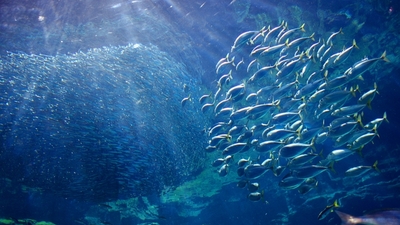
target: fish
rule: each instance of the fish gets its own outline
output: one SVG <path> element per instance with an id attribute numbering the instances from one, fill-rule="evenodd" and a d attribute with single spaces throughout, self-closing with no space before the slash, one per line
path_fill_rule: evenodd
<path id="1" fill-rule="evenodd" d="M 248 182 L 247 187 L 250 192 L 256 192 L 259 188 L 259 184 L 255 182 L 253 183 L 249 183 Z"/>
<path id="2" fill-rule="evenodd" d="M 220 88 L 222 88 L 228 85 L 231 80 L 233 79 L 232 74 L 232 70 L 231 70 L 226 74 L 222 75 L 218 80 L 217 82 L 217 86 Z M 206 96 L 208 95 L 203 95 L 201 99 L 205 96 L 208 97 Z"/>
<path id="3" fill-rule="evenodd" d="M 244 176 L 245 172 L 244 171 L 245 168 L 243 167 L 239 167 L 237 170 L 237 175 L 240 177 Z"/>
<path id="4" fill-rule="evenodd" d="M 246 187 L 252 193 L 247 198 L 257 202 L 261 196 L 258 188 L 251 188 L 252 180 L 261 178 L 270 169 L 275 176 L 285 175 L 279 182 L 279 187 L 285 190 L 292 190 L 304 194 L 325 183 L 319 183 L 316 178 L 320 174 L 329 170 L 334 171 L 333 164 L 361 153 L 362 147 L 372 141 L 374 137 L 378 136 L 377 127 L 387 120 L 386 112 L 383 117 L 372 120 L 364 126 L 361 120 L 366 106 L 370 109 L 371 103 L 378 92 L 376 82 L 373 89 L 359 92 L 359 85 L 363 88 L 365 83 L 355 80 L 376 63 L 387 60 L 386 51 L 378 58 L 358 60 L 353 57 L 353 51 L 358 48 L 355 38 L 345 37 L 340 41 L 352 41 L 351 45 L 341 49 L 333 40 L 342 33 L 342 28 L 332 34 L 313 42 L 315 33 L 291 39 L 291 35 L 304 31 L 304 25 L 290 29 L 285 21 L 276 26 L 242 33 L 234 41 L 232 51 L 217 63 L 217 79 L 214 96 L 204 97 L 214 102 L 214 111 L 207 110 L 207 118 L 212 121 L 206 121 L 209 140 L 206 152 L 219 155 L 217 163 L 219 167 L 230 163 L 225 158 L 240 154 L 241 160 L 235 164 L 240 187 Z M 322 218 L 335 209 L 328 206 L 322 214 Z M 360 176 L 364 170 L 355 168 L 354 176 Z M 345 178 L 346 174 L 340 173 L 335 179 Z M 363 169 L 369 171 L 375 167 L 370 166 Z M 322 153 L 328 153 L 326 158 Z M 351 61 L 356 63 L 347 65 Z M 317 155 L 315 147 L 319 150 Z"/>
<path id="5" fill-rule="evenodd" d="M 378 118 L 371 121 L 364 125 L 365 130 L 366 129 L 369 129 L 378 128 L 384 120 L 385 121 L 388 123 L 389 123 L 389 120 L 387 119 L 387 115 L 385 111 L 382 118 Z"/>
<path id="6" fill-rule="evenodd" d="M 325 60 L 326 57 L 331 50 L 333 46 L 333 44 L 330 44 L 329 48 L 328 48 L 324 51 L 322 55 L 319 59 L 321 62 Z"/>
<path id="7" fill-rule="evenodd" d="M 216 69 L 224 62 L 228 61 L 229 59 L 229 57 L 230 53 L 227 53 L 227 55 L 219 60 L 216 65 L 215 68 Z"/>
<path id="8" fill-rule="evenodd" d="M 286 47 L 286 43 L 282 43 L 284 44 L 278 44 L 265 49 L 265 50 L 260 53 L 260 57 L 265 57 L 273 54 L 280 51 Z"/>
<path id="9" fill-rule="evenodd" d="M 339 31 L 336 32 L 329 36 L 329 37 L 326 42 L 326 43 L 331 44 L 333 44 L 332 41 L 333 38 L 339 34 L 344 34 L 342 30 L 342 28 L 340 28 Z"/>
<path id="10" fill-rule="evenodd" d="M 271 70 L 277 67 L 274 65 L 272 66 L 267 66 L 263 67 L 257 71 L 248 79 L 247 83 L 250 84 L 264 77 L 269 74 L 272 74 Z"/>
<path id="11" fill-rule="evenodd" d="M 253 136 L 253 132 L 254 131 L 250 130 L 248 131 L 247 131 L 242 134 L 238 137 L 236 141 L 239 142 L 245 141 L 247 140 Z M 246 149 L 241 151 L 242 152 L 249 150 L 249 148 Z"/>
<path id="12" fill-rule="evenodd" d="M 248 182 L 247 180 L 241 180 L 237 182 L 237 187 L 242 188 L 246 187 L 246 186 Z"/>
<path id="13" fill-rule="evenodd" d="M 292 175 L 297 178 L 304 179 L 311 178 L 316 176 L 330 169 L 330 170 L 334 171 L 333 168 L 333 163 L 331 163 L 329 167 L 325 166 L 314 165 L 301 167 L 296 169 L 292 171 Z"/>
<path id="14" fill-rule="evenodd" d="M 223 150 L 222 155 L 232 155 L 239 152 L 244 151 L 244 149 L 248 148 L 250 147 L 248 143 L 245 143 L 239 142 L 230 145 Z"/>
<path id="15" fill-rule="evenodd" d="M 181 104 L 183 108 L 189 100 L 190 102 L 191 100 L 191 96 L 189 93 L 189 96 L 182 99 Z"/>
<path id="16" fill-rule="evenodd" d="M 297 156 L 292 158 L 287 164 L 287 167 L 292 168 L 298 167 L 303 165 L 311 161 L 317 157 L 322 155 L 322 149 L 321 152 L 318 154 L 313 153 L 301 154 Z"/>
<path id="17" fill-rule="evenodd" d="M 243 83 L 233 87 L 227 91 L 226 95 L 226 99 L 233 99 L 237 98 L 245 93 L 245 83 Z"/>
<path id="18" fill-rule="evenodd" d="M 247 197 L 248 197 L 249 200 L 255 202 L 260 201 L 263 197 L 264 199 L 264 190 L 260 192 L 255 192 L 249 193 Z"/>
<path id="19" fill-rule="evenodd" d="M 302 54 L 296 59 L 291 61 L 284 65 L 285 66 L 281 68 L 276 75 L 276 76 L 279 80 L 283 80 L 283 78 L 285 78 L 294 72 L 295 69 L 297 64 L 302 60 L 303 54 Z"/>
<path id="20" fill-rule="evenodd" d="M 283 22 L 278 26 L 274 28 L 270 29 L 268 29 L 269 31 L 265 36 L 263 42 L 266 43 L 269 38 L 273 38 L 273 34 L 274 36 L 278 30 L 285 26 L 285 21 L 281 21 Z"/>
<path id="21" fill-rule="evenodd" d="M 324 109 L 335 103 L 340 102 L 346 102 L 351 96 L 355 96 L 355 92 L 358 88 L 357 87 L 354 89 L 351 87 L 349 91 L 343 90 L 332 92 L 323 97 L 323 98 L 319 101 L 318 108 L 323 109 Z"/>
<path id="22" fill-rule="evenodd" d="M 300 117 L 299 113 L 295 112 L 282 112 L 284 113 L 279 113 L 273 116 L 272 118 L 272 122 L 279 124 L 285 124 L 296 119 L 298 119 L 298 117 Z"/>
<path id="23" fill-rule="evenodd" d="M 305 181 L 305 179 L 299 178 L 292 176 L 289 172 L 288 174 L 284 176 L 278 184 L 278 186 L 286 190 L 291 190 L 296 189 L 302 185 Z"/>
<path id="24" fill-rule="evenodd" d="M 219 176 L 223 177 L 227 175 L 229 171 L 229 165 L 227 164 L 223 164 L 225 165 L 222 165 L 218 171 Z"/>
<path id="25" fill-rule="evenodd" d="M 257 31 L 248 31 L 243 33 L 238 36 L 234 42 L 234 43 L 231 49 L 231 52 L 233 52 L 241 47 L 246 44 L 253 44 L 253 42 L 251 39 L 257 35 L 265 30 L 265 28 L 264 26 L 261 30 Z"/>
<path id="26" fill-rule="evenodd" d="M 377 171 L 378 172 L 380 172 L 379 168 L 377 167 L 378 163 L 378 161 L 374 161 L 376 162 L 371 166 L 359 166 L 348 169 L 345 173 L 345 175 L 350 177 L 355 177 L 360 176 L 373 169 Z"/>
<path id="27" fill-rule="evenodd" d="M 345 123 L 344 123 L 340 125 L 329 129 L 329 136 L 332 137 L 337 137 L 345 135 L 349 133 L 356 128 L 356 126 L 360 124 L 360 121 L 350 121 Z"/>
<path id="28" fill-rule="evenodd" d="M 240 159 L 238 162 L 238 167 L 243 167 L 241 166 L 247 165 L 245 164 L 252 162 L 250 160 L 250 156 L 248 159 Z"/>
<path id="29" fill-rule="evenodd" d="M 349 156 L 355 153 L 355 151 L 347 149 L 335 149 L 337 150 L 333 150 L 326 158 L 329 162 L 335 161 L 336 162 L 348 157 Z"/>
<path id="30" fill-rule="evenodd" d="M 278 107 L 279 103 L 278 101 L 277 103 L 273 103 L 259 104 L 252 107 L 249 107 L 246 112 L 246 115 L 249 116 L 259 115 L 263 115 L 273 108 Z"/>
<path id="31" fill-rule="evenodd" d="M 279 156 L 286 158 L 292 158 L 297 156 L 303 153 L 311 147 L 313 147 L 313 145 L 312 144 L 296 143 L 290 143 L 292 144 L 288 144 L 282 147 L 279 152 Z"/>
<path id="32" fill-rule="evenodd" d="M 232 155 L 228 155 L 224 158 L 224 162 L 227 164 L 228 164 L 233 160 L 233 156 Z"/>
<path id="33" fill-rule="evenodd" d="M 244 168 L 244 174 L 246 178 L 251 179 L 255 179 L 261 177 L 264 173 L 268 171 L 268 168 L 259 164 L 250 164 Z"/>
<path id="34" fill-rule="evenodd" d="M 368 91 L 361 96 L 359 97 L 358 102 L 360 104 L 366 104 L 368 108 L 372 109 L 371 108 L 371 103 L 374 98 L 376 93 L 380 94 L 379 93 L 377 90 L 377 85 L 375 81 L 374 85 L 374 89 Z"/>
<path id="35" fill-rule="evenodd" d="M 208 110 L 214 106 L 214 103 L 207 103 L 203 105 L 201 109 L 202 113 L 206 113 Z"/>
<path id="36" fill-rule="evenodd" d="M 340 53 L 334 60 L 333 63 L 336 65 L 340 64 L 347 60 L 349 57 L 353 49 L 355 48 L 359 49 L 359 48 L 356 43 L 355 39 L 353 39 L 353 44 L 349 48 L 345 49 L 341 52 Z"/>
<path id="37" fill-rule="evenodd" d="M 313 189 L 317 187 L 318 185 L 318 181 L 314 178 L 308 178 L 310 179 L 306 179 L 306 181 L 301 184 L 297 189 L 299 193 L 304 195 L 305 194 L 309 192 Z"/>
<path id="38" fill-rule="evenodd" d="M 222 68 L 228 66 L 232 66 L 233 68 L 235 57 L 234 55 L 231 60 L 227 59 L 228 60 L 224 61 L 217 66 L 216 70 L 216 74 L 220 74 L 220 72 L 222 73 L 226 71 L 227 71 L 227 69 L 223 70 L 222 69 Z"/>
<path id="39" fill-rule="evenodd" d="M 324 83 L 322 87 L 320 85 L 320 88 L 325 88 L 323 89 L 331 90 L 342 86 L 348 83 L 350 80 L 347 75 L 343 75 L 338 77 L 337 77 Z"/>
<path id="40" fill-rule="evenodd" d="M 266 136 L 268 140 L 282 140 L 290 136 L 292 136 L 299 132 L 297 131 L 290 130 L 284 129 L 275 129 L 268 132 Z"/>
<path id="41" fill-rule="evenodd" d="M 240 70 L 238 69 L 242 66 L 240 65 L 244 65 L 244 60 L 242 57 L 242 60 L 237 63 L 235 69 L 238 70 Z"/>
<path id="42" fill-rule="evenodd" d="M 224 123 L 219 123 L 217 124 L 213 127 L 209 129 L 208 134 L 209 138 L 211 136 L 213 136 L 219 133 L 220 132 L 224 132 L 226 130 L 226 126 L 228 126 Z M 228 134 L 229 136 L 229 131 Z"/>
<path id="43" fill-rule="evenodd" d="M 243 131 L 247 131 L 248 130 L 246 125 L 236 125 L 232 127 L 231 127 L 228 132 L 228 134 L 233 136 L 235 135 L 239 135 L 243 133 Z"/>
<path id="44" fill-rule="evenodd" d="M 314 41 L 315 41 L 314 37 L 315 33 L 312 34 L 308 37 L 304 37 L 296 39 L 286 44 L 287 47 L 289 48 L 293 48 L 298 46 L 303 43 L 303 42 L 308 40 L 310 39 Z"/>
<path id="45" fill-rule="evenodd" d="M 384 53 L 378 58 L 368 59 L 364 59 L 358 62 L 357 62 L 351 67 L 347 70 L 346 70 L 344 75 L 346 75 L 348 79 L 348 80 L 352 80 L 360 76 L 377 62 L 382 60 L 386 62 L 390 62 L 386 57 L 386 51 L 384 51 Z"/>
<path id="46" fill-rule="evenodd" d="M 351 144 L 348 144 L 348 147 L 351 149 L 356 149 L 361 148 L 363 147 L 374 139 L 374 138 L 379 135 L 376 133 L 376 129 L 375 129 L 374 128 L 375 132 L 370 132 L 363 134 L 355 139 Z M 376 128 L 376 125 L 374 127 Z"/>
<path id="47" fill-rule="evenodd" d="M 327 46 L 326 43 L 326 41 L 325 43 L 323 39 L 322 42 L 323 44 L 318 48 L 316 56 L 319 60 L 320 57 L 322 57 L 323 52 L 326 46 Z"/>
<path id="48" fill-rule="evenodd" d="M 341 117 L 345 116 L 352 115 L 359 112 L 365 108 L 366 106 L 366 104 L 355 104 L 357 105 L 345 106 L 335 110 L 332 112 L 332 116 Z"/>
<path id="49" fill-rule="evenodd" d="M 230 135 L 226 134 L 222 134 L 212 137 L 208 144 L 211 146 L 217 146 L 221 144 L 221 142 L 225 141 L 230 142 L 230 141 L 232 137 Z"/>
<path id="50" fill-rule="evenodd" d="M 232 101 L 229 99 L 224 99 L 217 103 L 214 109 L 214 113 L 217 113 L 218 112 L 223 108 L 229 103 Z M 214 104 L 215 103 L 211 104 L 214 105 Z"/>
<path id="51" fill-rule="evenodd" d="M 278 34 L 278 38 L 277 43 L 279 43 L 283 40 L 288 38 L 292 35 L 295 34 L 293 33 L 299 30 L 303 32 L 305 32 L 304 25 L 305 27 L 305 23 L 303 23 L 300 27 L 291 29 L 285 32 L 281 35 L 279 36 Z"/>
<path id="52" fill-rule="evenodd" d="M 356 217 L 339 211 L 337 210 L 335 211 L 342 221 L 342 224 L 345 225 L 365 224 L 372 225 L 396 225 L 400 224 L 400 209 L 383 209 L 381 210 L 375 211 L 374 213 L 365 215 L 360 217 Z"/>
<path id="53" fill-rule="evenodd" d="M 222 109 L 215 115 L 215 119 L 218 121 L 225 121 L 223 120 L 227 118 L 227 117 L 231 115 L 234 109 L 231 107 L 227 107 Z"/>
<path id="54" fill-rule="evenodd" d="M 308 83 L 296 92 L 295 96 L 293 97 L 298 98 L 299 98 L 307 96 L 311 94 L 316 91 L 322 82 L 324 82 L 324 79 L 322 78 L 312 82 Z"/>
<path id="55" fill-rule="evenodd" d="M 328 94 L 328 91 L 325 89 L 322 89 L 318 90 L 311 95 L 308 100 L 311 103 L 315 103 L 319 101 L 321 99 L 326 95 Z"/>
<path id="56" fill-rule="evenodd" d="M 284 142 L 278 141 L 265 141 L 260 143 L 256 146 L 255 150 L 259 152 L 265 152 L 272 151 L 278 148 L 284 144 Z"/>
<path id="57" fill-rule="evenodd" d="M 246 98 L 246 102 L 248 102 L 253 105 L 254 104 L 256 104 L 258 100 L 257 95 L 257 93 L 250 93 Z"/>
<path id="58" fill-rule="evenodd" d="M 323 65 L 321 70 L 323 71 L 333 67 L 335 65 L 334 61 L 335 63 L 335 59 L 336 59 L 340 56 L 340 52 L 338 53 L 336 53 L 332 55 L 327 59 L 326 60 Z"/>
<path id="59" fill-rule="evenodd" d="M 322 219 L 326 218 L 326 216 L 335 211 L 335 208 L 339 208 L 340 206 L 337 200 L 335 200 L 333 204 L 326 206 L 319 214 L 317 218 L 319 219 L 317 220 L 324 220 Z"/>
<path id="60" fill-rule="evenodd" d="M 204 103 L 207 98 L 211 98 L 213 96 L 211 92 L 210 94 L 206 95 L 202 95 L 199 99 L 199 103 L 202 104 Z"/>
<path id="61" fill-rule="evenodd" d="M 225 161 L 225 159 L 223 158 L 217 158 L 219 159 L 214 160 L 212 164 L 213 167 L 217 167 L 222 165 Z"/>

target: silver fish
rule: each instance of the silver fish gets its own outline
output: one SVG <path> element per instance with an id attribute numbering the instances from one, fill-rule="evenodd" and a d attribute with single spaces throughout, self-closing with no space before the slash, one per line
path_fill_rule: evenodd
<path id="1" fill-rule="evenodd" d="M 312 144 L 296 143 L 292 143 L 284 146 L 280 149 L 279 154 L 282 157 L 287 158 L 291 158 L 299 155 L 303 153 L 311 147 L 313 147 L 313 145 Z"/>
<path id="2" fill-rule="evenodd" d="M 191 101 L 191 96 L 189 93 L 189 96 L 183 99 L 182 98 L 181 104 L 183 108 L 186 104 L 186 102 Z"/>
<path id="3" fill-rule="evenodd" d="M 360 48 L 357 45 L 355 40 L 353 40 L 353 44 L 349 48 L 345 49 L 341 52 L 340 53 L 333 62 L 336 65 L 338 65 L 342 63 L 347 60 L 351 53 L 354 48 Z"/>
<path id="4" fill-rule="evenodd" d="M 332 167 L 321 166 L 315 165 L 310 165 L 312 166 L 307 166 L 299 168 L 296 169 L 292 171 L 292 175 L 297 178 L 305 179 L 309 178 L 314 177 L 328 170 L 329 169 L 333 170 Z"/>
<path id="5" fill-rule="evenodd" d="M 378 163 L 378 161 L 374 161 L 376 162 L 371 166 L 359 166 L 348 169 L 345 173 L 346 176 L 351 176 L 353 177 L 360 176 L 373 169 L 374 169 L 378 172 L 380 172 L 379 168 L 377 167 Z"/>
<path id="6" fill-rule="evenodd" d="M 377 90 L 377 85 L 378 84 L 374 83 L 374 89 L 371 90 L 365 93 L 358 99 L 358 103 L 361 104 L 366 104 L 370 109 L 371 107 L 371 102 L 374 98 L 376 93 L 378 93 L 379 94 Z"/>
<path id="7" fill-rule="evenodd" d="M 224 164 L 224 166 L 223 164 L 219 170 L 218 169 L 219 176 L 223 177 L 227 175 L 229 171 L 229 166 L 228 164 Z"/>
<path id="8" fill-rule="evenodd" d="M 246 178 L 251 179 L 255 179 L 261 177 L 264 173 L 268 171 L 268 168 L 259 164 L 250 164 L 244 168 L 244 174 Z"/>
<path id="9" fill-rule="evenodd" d="M 352 115 L 359 112 L 364 109 L 366 105 L 364 104 L 356 104 L 358 105 L 345 106 L 336 110 L 335 109 L 332 113 L 332 116 L 342 117 L 343 116 Z"/>
<path id="10" fill-rule="evenodd" d="M 385 121 L 388 123 L 390 122 L 388 121 L 386 112 L 385 111 L 382 118 L 378 118 L 369 122 L 365 125 L 364 126 L 365 129 L 373 129 L 374 127 L 378 128 L 384 120 Z"/>
<path id="11" fill-rule="evenodd" d="M 248 199 L 255 202 L 260 200 L 262 199 L 264 195 L 264 191 L 260 192 L 262 193 L 258 192 L 253 192 L 249 194 L 248 194 L 247 198 L 248 196 Z"/>
<path id="12" fill-rule="evenodd" d="M 348 80 L 352 80 L 360 76 L 372 66 L 379 61 L 384 60 L 382 61 L 390 62 L 386 57 L 386 51 L 378 58 L 368 59 L 364 59 L 360 61 L 355 63 L 352 67 L 347 70 L 346 69 L 345 75 L 347 76 Z"/>

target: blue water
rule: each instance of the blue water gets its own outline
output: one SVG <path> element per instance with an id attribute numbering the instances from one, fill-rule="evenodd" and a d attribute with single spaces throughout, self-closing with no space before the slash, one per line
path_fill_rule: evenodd
<path id="1" fill-rule="evenodd" d="M 400 4 L 388 1 L 365 2 L 333 1 L 252 1 L 248 0 L 216 1 L 141 0 L 135 1 L 104 1 L 79 2 L 27 1 L 0 3 L 0 218 L 12 220 L 29 219 L 57 224 L 329 224 L 341 224 L 339 217 L 333 212 L 321 221 L 316 217 L 327 206 L 339 199 L 340 211 L 358 216 L 375 209 L 399 207 L 399 163 L 400 144 L 398 140 L 399 115 L 397 105 L 400 101 L 399 38 Z M 277 185 L 288 170 L 278 177 L 268 172 L 257 180 L 265 195 L 258 203 L 247 199 L 249 190 L 237 188 L 236 162 L 241 158 L 257 158 L 255 151 L 236 155 L 227 177 L 219 177 L 217 168 L 210 165 L 221 153 L 208 153 L 204 150 L 208 144 L 207 130 L 216 122 L 213 115 L 202 113 L 198 100 L 202 95 L 216 92 L 217 81 L 221 75 L 216 74 L 215 64 L 229 53 L 235 40 L 242 32 L 277 26 L 285 20 L 291 30 L 305 23 L 306 37 L 315 32 L 315 43 L 320 38 L 326 39 L 342 27 L 344 34 L 337 37 L 335 48 L 336 52 L 349 47 L 355 38 L 360 49 L 355 49 L 341 69 L 346 69 L 365 57 L 372 58 L 378 57 L 385 51 L 390 62 L 379 62 L 366 72 L 363 80 L 356 80 L 363 93 L 371 89 L 376 81 L 379 92 L 371 103 L 371 109 L 364 109 L 363 123 L 380 117 L 386 112 L 390 123 L 383 122 L 378 130 L 379 136 L 363 148 L 362 156 L 355 154 L 335 164 L 335 172 L 325 172 L 317 176 L 318 186 L 304 195 L 295 190 L 284 190 Z M 351 167 L 362 165 L 371 166 L 378 159 L 380 172 L 370 171 L 359 178 L 345 177 L 344 172 Z M 236 73 L 231 85 L 236 85 L 250 76 L 243 70 Z M 243 58 L 247 60 L 249 47 L 245 46 L 236 56 L 236 63 Z M 320 147 L 325 158 L 334 144 L 328 140 Z M 190 96 L 190 100 L 182 107 L 181 100 Z M 329 70 L 332 76 L 339 74 L 340 70 Z M 278 58 L 268 58 L 275 62 Z"/>

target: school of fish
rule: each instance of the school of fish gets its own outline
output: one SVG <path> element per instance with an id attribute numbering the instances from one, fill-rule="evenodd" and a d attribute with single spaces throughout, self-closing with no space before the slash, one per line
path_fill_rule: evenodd
<path id="1" fill-rule="evenodd" d="M 248 189 L 248 200 L 259 201 L 264 198 L 264 191 L 256 180 L 269 172 L 282 177 L 278 185 L 285 190 L 297 190 L 303 195 L 318 186 L 318 174 L 334 171 L 334 164 L 353 154 L 362 154 L 362 148 L 373 141 L 378 134 L 378 128 L 384 121 L 388 122 L 386 113 L 379 118 L 367 122 L 363 117 L 363 111 L 371 109 L 371 103 L 378 92 L 377 83 L 360 90 L 362 79 L 374 65 L 388 61 L 385 50 L 380 57 L 360 59 L 352 56 L 358 48 L 356 40 L 348 41 L 345 47 L 335 43 L 335 39 L 345 35 L 341 29 L 316 41 L 314 33 L 306 34 L 306 24 L 290 29 L 285 21 L 280 25 L 242 33 L 236 38 L 230 52 L 216 64 L 217 84 L 214 93 L 206 94 L 200 97 L 201 111 L 212 119 L 212 124 L 206 131 L 209 141 L 205 151 L 211 153 L 218 152 L 219 156 L 212 164 L 222 178 L 233 171 L 237 173 L 238 187 Z M 343 176 L 359 176 L 372 171 L 379 171 L 377 161 L 372 165 L 355 165 L 347 170 Z M 331 210 L 324 210 L 319 218 L 324 218 Z"/>

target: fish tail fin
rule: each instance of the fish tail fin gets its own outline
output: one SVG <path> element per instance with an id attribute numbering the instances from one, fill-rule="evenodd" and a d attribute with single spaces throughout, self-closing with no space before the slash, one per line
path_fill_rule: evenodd
<path id="1" fill-rule="evenodd" d="M 314 37 L 315 33 L 311 34 L 309 38 L 313 40 L 314 41 L 315 41 Z"/>
<path id="2" fill-rule="evenodd" d="M 372 110 L 371 101 L 370 99 L 366 104 L 367 108 L 371 110 Z"/>
<path id="3" fill-rule="evenodd" d="M 313 137 L 310 143 L 310 148 L 311 146 L 312 150 L 313 153 L 317 151 L 315 145 L 315 139 L 317 138 Z"/>
<path id="4" fill-rule="evenodd" d="M 386 51 L 384 51 L 384 52 L 381 56 L 380 58 L 386 62 L 390 62 L 390 61 L 386 56 Z"/>
<path id="5" fill-rule="evenodd" d="M 286 47 L 289 47 L 289 39 L 286 39 L 285 44 Z"/>
<path id="6" fill-rule="evenodd" d="M 376 123 L 372 129 L 372 130 L 380 139 L 379 133 L 378 135 L 377 129 L 378 127 Z"/>
<path id="7" fill-rule="evenodd" d="M 353 46 L 358 49 L 359 49 L 359 48 L 356 43 L 355 39 L 353 39 Z"/>
<path id="8" fill-rule="evenodd" d="M 355 150 L 360 156 L 361 157 L 363 158 L 362 149 L 364 148 L 359 148 Z"/>
<path id="9" fill-rule="evenodd" d="M 334 165 L 335 161 L 333 161 L 329 164 L 328 168 L 333 172 L 336 173 L 335 168 L 334 170 Z"/>
<path id="10" fill-rule="evenodd" d="M 304 28 L 305 24 L 304 22 L 300 27 L 300 29 L 302 32 L 306 32 Z"/>
<path id="11" fill-rule="evenodd" d="M 374 82 L 374 89 L 377 94 L 379 94 L 378 90 L 376 89 L 378 88 L 376 82 Z"/>
<path id="12" fill-rule="evenodd" d="M 356 116 L 357 123 L 363 128 L 364 128 L 364 124 L 362 122 L 362 118 L 360 114 L 357 115 L 359 116 Z"/>
<path id="13" fill-rule="evenodd" d="M 380 173 L 381 172 L 377 166 L 378 165 L 378 161 L 376 160 L 372 167 L 378 172 Z"/>
<path id="14" fill-rule="evenodd" d="M 325 70 L 324 75 L 323 74 L 325 81 L 328 81 L 328 70 Z"/>
<path id="15" fill-rule="evenodd" d="M 335 208 L 339 208 L 340 206 L 337 199 L 336 199 L 333 204 L 334 209 Z"/>
<path id="16" fill-rule="evenodd" d="M 323 160 L 324 158 L 323 153 L 323 149 L 321 149 L 321 150 L 318 154 L 318 156 L 322 158 Z"/>
<path id="17" fill-rule="evenodd" d="M 338 216 L 339 216 L 342 221 L 342 225 L 347 225 L 358 224 L 359 221 L 360 223 L 359 219 L 350 215 L 336 210 L 337 211 L 335 211 Z"/>
<path id="18" fill-rule="evenodd" d="M 388 124 L 389 122 L 388 118 L 387 120 L 387 115 L 385 111 L 384 113 L 383 118 Z"/>

